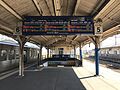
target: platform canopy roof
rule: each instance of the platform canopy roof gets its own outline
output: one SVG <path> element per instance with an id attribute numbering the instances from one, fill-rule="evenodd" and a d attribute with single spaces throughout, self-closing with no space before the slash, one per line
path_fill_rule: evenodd
<path id="1" fill-rule="evenodd" d="M 11 35 L 13 34 L 18 22 L 23 19 L 24 16 L 91 16 L 95 18 L 93 19 L 100 18 L 103 20 L 103 28 L 105 33 L 103 33 L 103 37 L 106 36 L 106 37 L 110 35 L 114 30 L 118 30 L 119 29 L 120 19 L 120 0 L 0 0 L 0 33 L 9 35 L 13 36 Z M 75 35 L 72 35 L 68 36 L 33 36 L 31 37 L 31 41 L 33 41 L 37 43 L 41 43 L 45 46 L 64 46 L 77 45 L 81 42 L 84 42 L 88 40 L 89 38 L 86 36 Z M 111 29 L 112 28 L 114 29 Z"/>

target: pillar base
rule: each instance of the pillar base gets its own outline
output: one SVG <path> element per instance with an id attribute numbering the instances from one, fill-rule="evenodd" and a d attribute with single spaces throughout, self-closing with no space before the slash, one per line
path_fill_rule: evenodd
<path id="1" fill-rule="evenodd" d="M 97 77 L 101 75 L 93 75 Z"/>
<path id="2" fill-rule="evenodd" d="M 23 77 L 25 75 L 23 74 L 24 75 L 19 74 L 20 77 Z"/>

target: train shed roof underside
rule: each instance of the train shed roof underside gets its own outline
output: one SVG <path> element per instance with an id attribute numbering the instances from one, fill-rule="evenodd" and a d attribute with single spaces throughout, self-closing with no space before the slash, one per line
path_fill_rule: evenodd
<path id="1" fill-rule="evenodd" d="M 103 38 L 108 36 L 112 34 L 112 32 L 117 32 L 114 30 L 118 30 L 119 29 L 120 19 L 120 0 L 0 0 L 0 33 L 4 34 L 11 35 L 13 34 L 15 29 L 17 25 L 17 22 L 23 19 L 24 16 L 89 16 L 89 15 L 94 17 L 94 19 L 99 18 L 101 18 L 103 21 L 103 30 L 104 28 Z M 46 46 L 66 46 L 78 44 L 78 43 L 87 41 L 89 38 L 86 36 L 75 35 L 71 35 L 69 36 L 33 36 L 31 37 L 31 41 L 34 41 L 38 43 L 41 43 Z"/>

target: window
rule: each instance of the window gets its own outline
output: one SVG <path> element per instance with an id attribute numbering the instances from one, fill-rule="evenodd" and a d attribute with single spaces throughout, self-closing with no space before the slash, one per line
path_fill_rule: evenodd
<path id="1" fill-rule="evenodd" d="M 1 56 L 3 56 L 7 55 L 7 51 L 6 50 L 2 50 L 1 52 Z"/>
<path id="2" fill-rule="evenodd" d="M 63 54 L 63 50 L 65 49 L 62 48 L 58 48 L 60 56 L 61 55 Z"/>
<path id="3" fill-rule="evenodd" d="M 117 51 L 115 49 L 114 54 L 117 54 Z"/>

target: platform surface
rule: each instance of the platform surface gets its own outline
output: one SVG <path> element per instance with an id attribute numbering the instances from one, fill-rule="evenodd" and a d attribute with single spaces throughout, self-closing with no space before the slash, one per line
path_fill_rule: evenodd
<path id="1" fill-rule="evenodd" d="M 47 67 L 49 68 L 45 68 L 42 70 L 26 70 L 25 72 L 25 76 L 21 78 L 22 77 L 18 77 L 18 74 L 15 74 L 11 76 L 1 80 L 0 83 L 0 90 L 86 90 L 82 83 L 81 83 L 79 79 L 76 75 L 73 69 L 69 67 L 58 67 L 60 68 L 56 67 Z"/>
<path id="2" fill-rule="evenodd" d="M 88 62 L 85 60 L 83 64 L 84 67 L 46 67 L 38 69 L 36 69 L 32 68 L 32 69 L 25 70 L 25 76 L 21 78 L 22 77 L 18 77 L 18 73 L 12 75 L 4 79 L 0 80 L 0 90 L 120 90 L 120 73 L 112 71 L 113 70 L 100 66 L 100 76 L 94 76 L 95 74 L 95 67 L 94 63 Z"/>
<path id="3" fill-rule="evenodd" d="M 91 62 L 84 60 L 83 65 L 83 67 L 77 67 L 79 68 L 75 67 L 73 68 L 75 72 L 80 79 L 83 84 L 87 90 L 120 90 L 120 73 L 114 71 L 110 69 L 105 67 L 102 65 L 101 64 L 99 68 L 100 72 L 100 76 L 94 76 L 95 74 L 95 64 Z"/>

